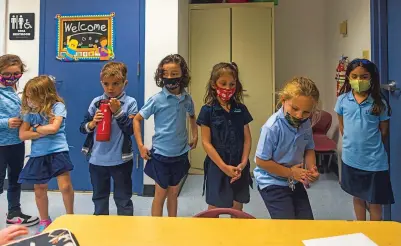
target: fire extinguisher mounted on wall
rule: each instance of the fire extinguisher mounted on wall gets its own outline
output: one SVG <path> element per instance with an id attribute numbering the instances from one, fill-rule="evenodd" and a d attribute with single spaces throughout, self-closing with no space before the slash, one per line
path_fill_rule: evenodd
<path id="1" fill-rule="evenodd" d="M 342 55 L 337 66 L 336 71 L 336 76 L 335 78 L 337 82 L 337 91 L 336 96 L 338 97 L 340 90 L 343 85 L 345 81 L 346 75 L 346 71 L 349 61 L 347 56 Z"/>

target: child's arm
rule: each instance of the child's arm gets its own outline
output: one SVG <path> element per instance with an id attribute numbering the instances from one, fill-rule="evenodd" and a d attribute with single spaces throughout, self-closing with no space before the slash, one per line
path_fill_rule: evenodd
<path id="1" fill-rule="evenodd" d="M 142 138 L 141 127 L 141 123 L 143 120 L 144 119 L 141 114 L 137 114 L 134 119 L 134 129 L 133 129 L 136 142 L 142 158 L 146 160 L 148 160 L 150 157 L 150 152 L 143 143 Z"/>
<path id="2" fill-rule="evenodd" d="M 42 126 L 41 125 L 36 128 L 37 133 L 41 134 L 42 135 L 47 135 L 56 134 L 59 130 L 64 118 L 61 116 L 55 116 L 52 122 L 46 125 Z"/>
<path id="3" fill-rule="evenodd" d="M 189 116 L 189 119 L 191 131 L 192 139 L 189 145 L 190 145 L 191 149 L 195 149 L 197 145 L 198 141 L 198 127 L 196 123 L 196 120 L 195 115 L 191 115 L 193 116 Z"/>
<path id="4" fill-rule="evenodd" d="M 272 160 L 263 160 L 258 157 L 256 157 L 256 164 L 261 168 L 277 176 L 279 176 L 285 178 L 292 178 L 298 181 L 303 182 L 307 177 L 307 172 L 308 171 L 303 168 L 303 164 L 298 164 L 289 168 L 284 166 L 277 163 Z"/>
<path id="5" fill-rule="evenodd" d="M 26 122 L 24 121 L 19 129 L 19 137 L 22 141 L 29 140 L 37 139 L 41 137 L 41 136 L 38 132 L 34 132 L 30 130 L 31 127 L 29 122 Z"/>
<path id="6" fill-rule="evenodd" d="M 211 134 L 209 126 L 201 125 L 201 131 L 202 143 L 205 151 L 209 157 L 224 173 L 230 177 L 235 177 L 241 172 L 239 168 L 234 166 L 228 165 L 224 162 L 214 147 L 211 143 Z"/>
<path id="7" fill-rule="evenodd" d="M 244 127 L 244 143 L 243 152 L 240 165 L 237 167 L 240 167 L 242 171 L 248 163 L 250 151 L 251 151 L 251 144 L 252 140 L 250 131 L 249 124 L 246 124 Z"/>
<path id="8" fill-rule="evenodd" d="M 339 128 L 341 135 L 343 135 L 344 124 L 343 123 L 343 116 L 338 114 Z"/>
<path id="9" fill-rule="evenodd" d="M 130 135 L 130 136 L 134 134 L 133 127 L 133 120 L 134 116 L 138 113 L 137 104 L 135 100 L 128 105 L 128 111 L 126 112 L 125 113 L 122 109 L 121 104 L 118 100 L 114 98 L 110 100 L 110 107 L 113 113 L 113 115 L 116 120 L 119 127 L 125 134 Z"/>

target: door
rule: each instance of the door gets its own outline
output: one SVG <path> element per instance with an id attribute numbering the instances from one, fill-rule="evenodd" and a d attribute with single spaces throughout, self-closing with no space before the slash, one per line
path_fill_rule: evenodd
<path id="1" fill-rule="evenodd" d="M 67 140 L 70 146 L 70 156 L 75 168 L 71 175 L 74 189 L 81 191 L 92 191 L 89 175 L 88 163 L 81 150 L 86 136 L 79 132 L 79 126 L 88 107 L 93 98 L 103 93 L 99 76 L 102 66 L 106 63 L 101 61 L 63 62 L 56 60 L 56 14 L 66 15 L 71 14 L 91 14 L 115 12 L 115 40 L 114 53 L 117 61 L 124 62 L 128 68 L 128 85 L 126 89 L 127 94 L 136 99 L 140 108 L 143 104 L 143 87 L 138 71 L 143 52 L 140 51 L 141 31 L 142 20 L 144 11 L 144 0 L 115 0 L 112 4 L 106 0 L 89 1 L 75 0 L 63 1 L 41 0 L 40 63 L 40 74 L 49 74 L 56 77 L 58 92 L 65 100 L 68 113 L 66 121 Z M 133 191 L 142 195 L 143 181 L 143 165 L 140 157 L 134 140 L 134 152 Z M 57 189 L 57 185 L 54 179 L 49 185 L 49 189 Z"/>
<path id="2" fill-rule="evenodd" d="M 259 138 L 261 128 L 273 112 L 274 104 L 274 91 L 273 50 L 273 33 L 272 8 L 259 6 L 257 7 L 232 7 L 232 61 L 236 62 L 239 68 L 239 76 L 244 88 L 244 102 L 254 119 L 250 124 L 252 140 L 252 148 L 250 154 L 250 160 L 252 171 L 256 166 L 253 160 Z"/>
<path id="3" fill-rule="evenodd" d="M 230 62 L 230 8 L 206 8 L 204 9 L 194 9 L 190 11 L 190 46 L 189 63 L 191 74 L 190 94 L 192 96 L 197 114 L 199 113 L 200 109 L 204 104 L 203 100 L 206 90 L 212 68 L 216 64 L 220 62 Z M 204 161 L 206 154 L 202 146 L 200 132 L 198 146 L 195 150 L 190 151 L 191 173 L 202 173 Z"/>
<path id="4" fill-rule="evenodd" d="M 401 26 L 398 24 L 401 23 L 401 1 L 397 0 L 371 0 L 372 21 L 372 53 L 374 62 L 378 64 L 381 75 L 382 88 L 384 93 L 388 98 L 392 111 L 392 115 L 390 120 L 389 143 L 388 147 L 391 181 L 395 199 L 395 203 L 389 208 L 385 209 L 385 219 L 401 222 L 401 180 L 399 177 L 401 173 L 401 157 L 400 153 L 401 145 L 401 132 L 400 128 L 401 122 L 401 70 L 399 70 L 401 53 Z"/>

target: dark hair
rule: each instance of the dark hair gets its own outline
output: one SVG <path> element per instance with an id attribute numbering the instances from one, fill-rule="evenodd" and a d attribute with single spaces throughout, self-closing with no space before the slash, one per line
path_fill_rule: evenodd
<path id="1" fill-rule="evenodd" d="M 217 80 L 224 74 L 229 73 L 233 77 L 236 82 L 236 90 L 231 100 L 233 100 L 237 103 L 243 103 L 243 87 L 240 81 L 239 76 L 239 70 L 237 64 L 233 62 L 230 63 L 222 62 L 213 66 L 209 81 L 206 87 L 206 93 L 204 99 L 204 104 L 211 105 L 217 98 L 217 93 L 215 88 Z"/>
<path id="2" fill-rule="evenodd" d="M 0 72 L 7 68 L 7 67 L 14 66 L 19 66 L 22 73 L 23 73 L 26 71 L 26 67 L 24 63 L 22 61 L 19 56 L 10 54 L 5 54 L 7 55 L 0 56 Z"/>
<path id="3" fill-rule="evenodd" d="M 361 67 L 367 70 L 371 77 L 370 83 L 371 87 L 367 92 L 370 94 L 374 101 L 373 105 L 371 110 L 373 115 L 380 115 L 387 107 L 388 111 L 388 115 L 391 116 L 391 108 L 386 98 L 381 94 L 380 83 L 380 77 L 378 69 L 376 65 L 372 62 L 366 59 L 355 59 L 349 63 L 347 67 L 345 81 L 343 85 L 340 90 L 339 95 L 346 93 L 352 90 L 350 85 L 349 78 L 351 72 L 358 67 Z M 384 99 L 387 104 L 383 103 L 382 99 Z"/>
<path id="4" fill-rule="evenodd" d="M 189 84 L 191 79 L 188 66 L 185 60 L 181 55 L 177 54 L 171 54 L 162 59 L 158 66 L 158 67 L 155 73 L 155 77 L 154 78 L 158 87 L 164 87 L 163 78 L 163 71 L 164 73 L 163 67 L 165 64 L 172 63 L 179 65 L 182 73 L 182 76 L 180 82 L 180 88 L 182 89 L 188 87 Z"/>

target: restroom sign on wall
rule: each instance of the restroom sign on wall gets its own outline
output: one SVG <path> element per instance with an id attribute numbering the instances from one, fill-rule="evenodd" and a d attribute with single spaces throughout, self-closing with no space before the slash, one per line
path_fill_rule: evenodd
<path id="1" fill-rule="evenodd" d="M 9 20 L 9 39 L 12 40 L 33 40 L 34 38 L 35 26 L 35 14 L 33 13 L 10 13 Z"/>

